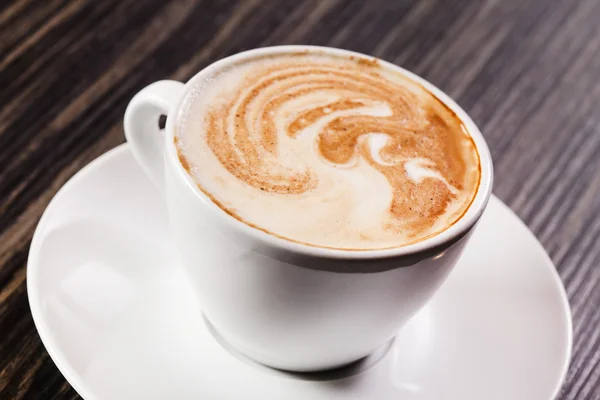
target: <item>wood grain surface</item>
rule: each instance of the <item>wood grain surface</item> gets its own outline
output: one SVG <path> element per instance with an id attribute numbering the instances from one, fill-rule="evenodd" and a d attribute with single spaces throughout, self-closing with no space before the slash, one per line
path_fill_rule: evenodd
<path id="1" fill-rule="evenodd" d="M 400 65 L 428 79 L 457 100 L 480 126 L 492 150 L 496 171 L 495 194 L 515 210 L 541 241 L 556 265 L 568 293 L 574 321 L 574 349 L 568 376 L 560 395 L 561 400 L 600 399 L 600 125 L 600 1 L 521 0 L 373 1 L 213 1 L 113 0 L 91 1 L 59 0 L 0 0 L 0 399 L 65 399 L 78 398 L 47 354 L 34 327 L 27 300 L 25 279 L 27 254 L 34 229 L 45 207 L 59 188 L 85 164 L 124 141 L 122 119 L 126 105 L 133 95 L 147 84 L 165 77 L 184 81 L 215 60 L 243 50 L 268 45 L 297 43 L 336 46 L 375 55 Z"/>

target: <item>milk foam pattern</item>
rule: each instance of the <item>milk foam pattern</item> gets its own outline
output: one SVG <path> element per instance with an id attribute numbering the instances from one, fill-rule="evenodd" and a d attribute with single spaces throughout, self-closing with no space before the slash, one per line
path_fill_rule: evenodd
<path id="1" fill-rule="evenodd" d="M 382 67 L 375 61 L 360 59 L 337 59 L 328 56 L 288 55 L 265 61 L 258 60 L 215 77 L 212 87 L 223 79 L 233 81 L 223 91 L 213 91 L 199 108 L 194 106 L 195 100 L 190 100 L 186 119 L 196 119 L 196 128 L 182 124 L 179 144 L 182 163 L 195 167 L 190 172 L 204 189 L 227 211 L 242 220 L 272 233 L 294 240 L 327 247 L 356 248 L 376 248 L 401 245 L 420 240 L 449 226 L 465 212 L 474 196 L 479 178 L 479 160 L 473 143 L 458 118 L 431 94 L 414 82 L 396 72 Z M 276 217 L 260 217 L 260 198 L 264 199 L 264 206 L 291 203 L 305 208 L 308 226 L 288 229 L 272 222 Z M 221 185 L 205 184 L 208 176 L 201 168 L 207 152 L 213 153 L 215 163 L 230 174 L 215 177 Z M 239 185 L 227 184 L 233 177 L 245 187 L 243 193 L 233 193 Z M 253 206 L 231 200 L 239 195 L 245 196 Z M 318 233 L 328 222 L 338 230 Z M 310 227 L 311 207 L 319 221 Z M 193 145 L 190 135 L 198 135 L 202 138 Z M 193 149 L 199 146 L 204 149 L 199 153 Z"/>

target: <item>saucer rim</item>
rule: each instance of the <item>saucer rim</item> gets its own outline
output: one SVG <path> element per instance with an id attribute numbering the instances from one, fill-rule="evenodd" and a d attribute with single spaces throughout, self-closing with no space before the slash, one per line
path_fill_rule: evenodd
<path id="1" fill-rule="evenodd" d="M 85 179 L 92 171 L 131 150 L 127 143 L 123 143 L 99 156 L 90 162 L 72 176 L 56 193 L 46 207 L 36 227 L 32 238 L 27 260 L 26 283 L 29 304 L 34 325 L 47 352 L 59 371 L 78 394 L 86 400 L 100 400 L 81 375 L 74 371 L 54 339 L 43 316 L 43 312 L 37 288 L 39 243 L 47 221 L 51 216 L 54 207 L 69 190 L 81 180 Z M 535 243 L 537 251 L 543 258 L 552 276 L 554 285 L 558 290 L 566 326 L 566 343 L 564 343 L 566 350 L 562 365 L 560 376 L 556 381 L 552 394 L 551 399 L 556 398 L 560 391 L 566 379 L 572 356 L 573 334 L 572 314 L 567 294 L 556 268 L 543 246 L 523 221 L 519 218 L 517 214 L 492 193 L 490 197 L 488 206 L 495 203 L 509 213 L 527 232 Z"/>

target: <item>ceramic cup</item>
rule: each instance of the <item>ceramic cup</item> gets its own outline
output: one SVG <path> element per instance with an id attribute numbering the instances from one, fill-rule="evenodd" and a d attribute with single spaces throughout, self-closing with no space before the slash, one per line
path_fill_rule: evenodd
<path id="1" fill-rule="evenodd" d="M 483 137 L 474 123 L 454 101 L 427 81 L 399 67 L 382 61 L 382 65 L 394 69 L 420 84 L 442 101 L 460 118 L 472 136 L 480 157 L 481 177 L 475 198 L 467 212 L 453 225 L 439 234 L 416 243 L 393 249 L 361 251 L 336 250 L 314 247 L 285 240 L 253 228 L 230 216 L 203 194 L 179 162 L 174 144 L 174 128 L 183 98 L 196 82 L 231 64 L 258 56 L 282 54 L 289 52 L 313 51 L 358 57 L 367 56 L 339 49 L 305 46 L 278 46 L 247 51 L 218 61 L 198 73 L 186 84 L 167 80 L 154 83 L 140 91 L 129 103 L 124 120 L 125 134 L 137 160 L 165 196 L 172 237 L 189 280 L 199 300 L 202 313 L 225 340 L 240 352 L 260 363 L 280 369 L 303 371 L 331 369 L 364 357 L 393 337 L 407 320 L 428 301 L 444 281 L 457 262 L 470 234 L 484 210 L 491 194 L 493 175 L 491 156 Z M 167 115 L 166 128 L 160 131 L 157 123 L 161 115 Z"/>

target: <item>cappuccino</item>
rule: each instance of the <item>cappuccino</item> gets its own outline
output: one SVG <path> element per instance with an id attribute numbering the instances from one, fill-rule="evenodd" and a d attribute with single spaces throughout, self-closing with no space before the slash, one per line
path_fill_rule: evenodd
<path id="1" fill-rule="evenodd" d="M 377 60 L 364 57 L 344 57 L 314 52 L 303 52 L 257 57 L 227 67 L 197 83 L 184 100 L 176 120 L 175 143 L 181 164 L 203 192 L 223 210 L 244 223 L 278 237 L 314 246 L 350 250 L 363 250 L 399 247 L 420 241 L 437 234 L 454 224 L 466 212 L 478 189 L 481 172 L 479 156 L 471 137 L 458 117 L 429 91 L 397 70 L 381 65 Z"/>

